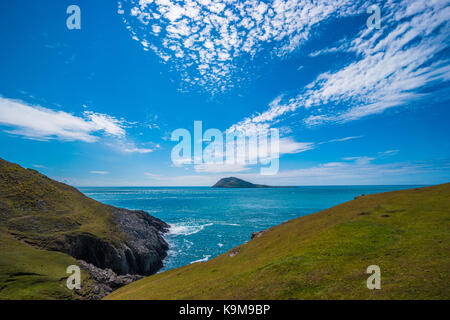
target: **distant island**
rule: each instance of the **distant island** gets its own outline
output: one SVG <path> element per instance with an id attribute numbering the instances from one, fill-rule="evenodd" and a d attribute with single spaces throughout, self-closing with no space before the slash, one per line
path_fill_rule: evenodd
<path id="1" fill-rule="evenodd" d="M 223 178 L 219 180 L 216 184 L 211 187 L 216 188 L 287 188 L 290 186 L 271 186 L 267 185 L 255 184 L 249 182 L 235 177 L 229 177 L 227 178 Z"/>

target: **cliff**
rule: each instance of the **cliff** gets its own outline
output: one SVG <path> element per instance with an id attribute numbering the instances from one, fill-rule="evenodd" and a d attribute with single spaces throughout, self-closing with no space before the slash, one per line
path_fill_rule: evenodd
<path id="1" fill-rule="evenodd" d="M 25 255 L 8 255 L 10 250 L 22 250 L 35 258 L 26 270 L 33 270 L 34 260 L 42 262 L 39 255 L 44 256 L 43 251 L 60 252 L 97 268 L 108 269 L 117 275 L 150 275 L 162 268 L 162 260 L 166 257 L 168 246 L 162 235 L 170 228 L 166 223 L 142 211 L 135 211 L 117 208 L 102 204 L 86 196 L 71 186 L 52 180 L 36 171 L 22 168 L 18 165 L 0 159 L 0 241 L 3 245 L 3 253 L 0 257 L 0 295 L 9 290 L 20 296 L 20 292 L 15 292 L 11 279 L 15 279 L 17 273 L 21 274 L 21 262 Z M 98 291 L 95 282 L 91 282 L 90 291 Z M 31 277 L 34 272 L 24 272 Z M 53 261 L 46 261 L 48 265 Z"/>

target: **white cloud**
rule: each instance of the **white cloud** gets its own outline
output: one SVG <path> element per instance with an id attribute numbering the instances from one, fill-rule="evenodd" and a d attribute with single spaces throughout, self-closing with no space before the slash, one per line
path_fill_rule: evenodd
<path id="1" fill-rule="evenodd" d="M 122 127 L 124 121 L 104 114 L 85 112 L 84 117 L 78 117 L 62 111 L 56 111 L 38 106 L 32 106 L 20 101 L 7 99 L 0 97 L 0 124 L 12 128 L 6 132 L 32 139 L 45 140 L 55 139 L 67 141 L 75 141 L 94 142 L 98 140 L 96 133 L 102 132 L 104 134 L 117 137 L 124 137 L 125 131 Z"/>
<path id="2" fill-rule="evenodd" d="M 324 72 L 308 85 L 296 96 L 289 98 L 282 95 L 273 100 L 266 111 L 246 119 L 239 124 L 248 127 L 268 127 L 282 120 L 284 115 L 302 108 L 305 113 L 311 113 L 304 120 L 305 124 L 310 126 L 330 122 L 345 122 L 359 119 L 366 116 L 383 112 L 387 109 L 400 106 L 429 97 L 424 89 L 431 89 L 450 80 L 450 66 L 448 58 L 442 54 L 448 47 L 450 31 L 448 20 L 450 13 L 450 0 L 429 2 L 417 0 L 398 2 L 389 2 L 385 4 L 381 30 L 364 28 L 355 38 L 348 41 L 339 41 L 336 49 L 325 49 L 313 55 L 345 51 L 356 55 L 356 61 L 336 71 Z"/>
<path id="3" fill-rule="evenodd" d="M 315 147 L 314 143 L 308 142 L 298 142 L 294 141 L 292 137 L 283 137 L 285 138 L 280 138 L 279 148 L 280 156 L 284 154 L 295 154 L 314 149 Z"/>
<path id="4" fill-rule="evenodd" d="M 39 106 L 33 106 L 21 101 L 8 99 L 0 97 L 0 125 L 11 128 L 5 130 L 5 132 L 23 137 L 29 139 L 45 141 L 49 140 L 72 141 L 80 141 L 91 143 L 99 141 L 101 137 L 108 138 L 106 141 L 113 139 L 115 142 L 106 142 L 106 144 L 121 152 L 146 154 L 151 152 L 160 147 L 157 143 L 151 148 L 141 148 L 127 138 L 125 128 L 132 124 L 122 119 L 118 119 L 110 115 L 85 111 L 82 117 L 78 116 L 62 111 L 57 111 Z"/>
<path id="5" fill-rule="evenodd" d="M 124 139 L 120 139 L 113 142 L 108 142 L 107 145 L 112 148 L 120 152 L 125 153 L 129 153 L 146 154 L 154 152 L 155 150 L 160 148 L 160 145 L 158 144 L 153 145 L 151 148 L 147 147 L 146 148 L 138 147 L 133 141 Z"/>
<path id="6" fill-rule="evenodd" d="M 93 174 L 104 175 L 109 174 L 109 172 L 107 171 L 91 171 L 89 172 Z"/>
<path id="7" fill-rule="evenodd" d="M 281 171 L 272 176 L 263 176 L 258 173 L 230 172 L 234 176 L 257 184 L 276 185 L 358 185 L 414 184 L 418 185 L 444 183 L 450 178 L 450 163 L 446 160 L 438 162 L 418 162 L 412 163 L 408 162 L 378 163 L 378 157 L 364 156 L 360 157 L 350 157 L 334 162 L 328 162 L 298 169 Z M 115 185 L 148 185 L 151 180 L 155 186 L 211 186 L 224 176 L 224 172 L 218 172 L 204 172 L 205 174 L 184 175 L 176 176 L 159 176 L 141 183 L 134 182 L 124 183 L 126 182 L 115 183 Z"/>
<path id="8" fill-rule="evenodd" d="M 330 162 L 310 167 L 298 169 L 281 171 L 277 174 L 273 176 L 263 176 L 252 174 L 241 174 L 241 178 L 253 179 L 259 183 L 277 185 L 336 185 L 393 184 L 433 184 L 446 182 L 450 178 L 448 162 L 440 163 L 430 163 L 426 162 L 418 163 L 399 162 L 395 163 L 375 163 L 376 157 L 349 157 L 337 162 Z"/>
<path id="9" fill-rule="evenodd" d="M 365 136 L 348 136 L 350 137 L 346 137 L 333 139 L 323 142 L 317 143 L 320 144 L 325 144 L 327 143 L 342 142 L 357 139 L 364 137 Z"/>
<path id="10" fill-rule="evenodd" d="M 189 85 L 198 85 L 212 92 L 223 91 L 239 84 L 244 76 L 240 59 L 252 60 L 263 47 L 268 47 L 275 56 L 282 58 L 293 52 L 303 43 L 310 38 L 312 29 L 329 18 L 346 16 L 358 13 L 361 8 L 356 0 L 323 0 L 309 1 L 287 0 L 273 0 L 269 1 L 257 0 L 232 1 L 228 0 L 201 1 L 189 0 L 119 0 L 119 9 L 126 8 L 124 12 L 130 12 L 130 16 L 122 16 L 124 21 L 132 36 L 152 43 L 151 49 L 165 62 L 170 60 L 181 73 L 182 80 Z"/>
<path id="11" fill-rule="evenodd" d="M 145 154 L 150 153 L 154 151 L 153 149 L 145 148 L 140 148 L 133 146 L 131 147 L 124 147 L 122 150 L 123 152 L 128 153 L 136 153 Z"/>
<path id="12" fill-rule="evenodd" d="M 46 166 L 37 164 L 33 164 L 32 166 L 39 169 L 48 169 Z"/>
<path id="13" fill-rule="evenodd" d="M 385 157 L 394 156 L 398 154 L 399 152 L 399 150 L 388 150 L 386 151 L 380 152 L 377 154 L 381 157 Z"/>
<path id="14" fill-rule="evenodd" d="M 84 112 L 85 117 L 89 119 L 94 125 L 97 130 L 102 131 L 109 135 L 114 136 L 121 137 L 125 136 L 125 131 L 123 128 L 124 120 L 119 120 L 115 118 L 105 114 L 96 113 L 88 111 Z"/>

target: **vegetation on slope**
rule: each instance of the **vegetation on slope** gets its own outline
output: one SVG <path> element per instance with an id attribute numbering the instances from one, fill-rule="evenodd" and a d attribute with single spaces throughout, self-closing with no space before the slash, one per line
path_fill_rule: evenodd
<path id="1" fill-rule="evenodd" d="M 124 234 L 119 230 L 114 222 L 110 208 L 84 195 L 76 189 L 65 184 L 52 180 L 36 171 L 31 169 L 25 169 L 17 165 L 0 159 L 0 226 L 12 233 L 19 238 L 24 238 L 31 242 L 44 246 L 49 241 L 53 241 L 65 234 L 78 234 L 85 233 L 93 235 L 103 240 L 114 243 L 124 239 Z"/>
<path id="2" fill-rule="evenodd" d="M 450 299 L 450 184 L 364 196 L 318 213 L 296 219 L 270 229 L 244 244 L 208 262 L 193 264 L 148 277 L 121 288 L 109 295 L 106 299 Z M 369 290 L 366 285 L 367 277 L 366 270 L 369 265 L 378 265 L 381 269 L 381 290 Z"/>
<path id="3" fill-rule="evenodd" d="M 162 266 L 162 259 L 166 256 L 167 245 L 161 234 L 168 226 L 163 222 L 141 211 L 132 211 L 105 205 L 85 196 L 75 188 L 50 179 L 34 170 L 22 168 L 18 165 L 0 159 L 0 299 L 57 299 L 98 297 L 99 287 L 88 274 L 82 271 L 82 275 L 84 279 L 81 291 L 73 292 L 66 288 L 66 270 L 69 265 L 78 265 L 74 258 L 83 260 L 100 268 L 109 268 L 119 274 L 131 273 L 152 274 Z"/>
<path id="4" fill-rule="evenodd" d="M 43 250 L 21 242 L 4 232 L 0 232 L 0 299 L 10 299 L 17 300 L 28 299 L 32 300 L 63 299 L 87 299 L 91 296 L 92 282 L 88 274 L 82 271 L 82 290 L 72 291 L 67 288 L 66 283 L 68 275 L 66 272 L 67 267 L 71 265 L 77 265 L 77 261 L 68 255 L 59 252 Z"/>

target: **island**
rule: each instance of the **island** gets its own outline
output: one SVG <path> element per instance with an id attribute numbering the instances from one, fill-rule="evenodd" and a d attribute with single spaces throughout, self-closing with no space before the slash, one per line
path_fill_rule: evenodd
<path id="1" fill-rule="evenodd" d="M 254 184 L 249 182 L 235 177 L 230 177 L 226 178 L 223 178 L 219 180 L 216 184 L 211 187 L 215 188 L 269 188 L 271 187 L 266 185 Z"/>
<path id="2" fill-rule="evenodd" d="M 295 186 L 273 186 L 258 184 L 254 184 L 250 182 L 234 177 L 229 177 L 227 178 L 223 178 L 219 180 L 216 184 L 211 187 L 216 188 L 295 188 Z"/>

